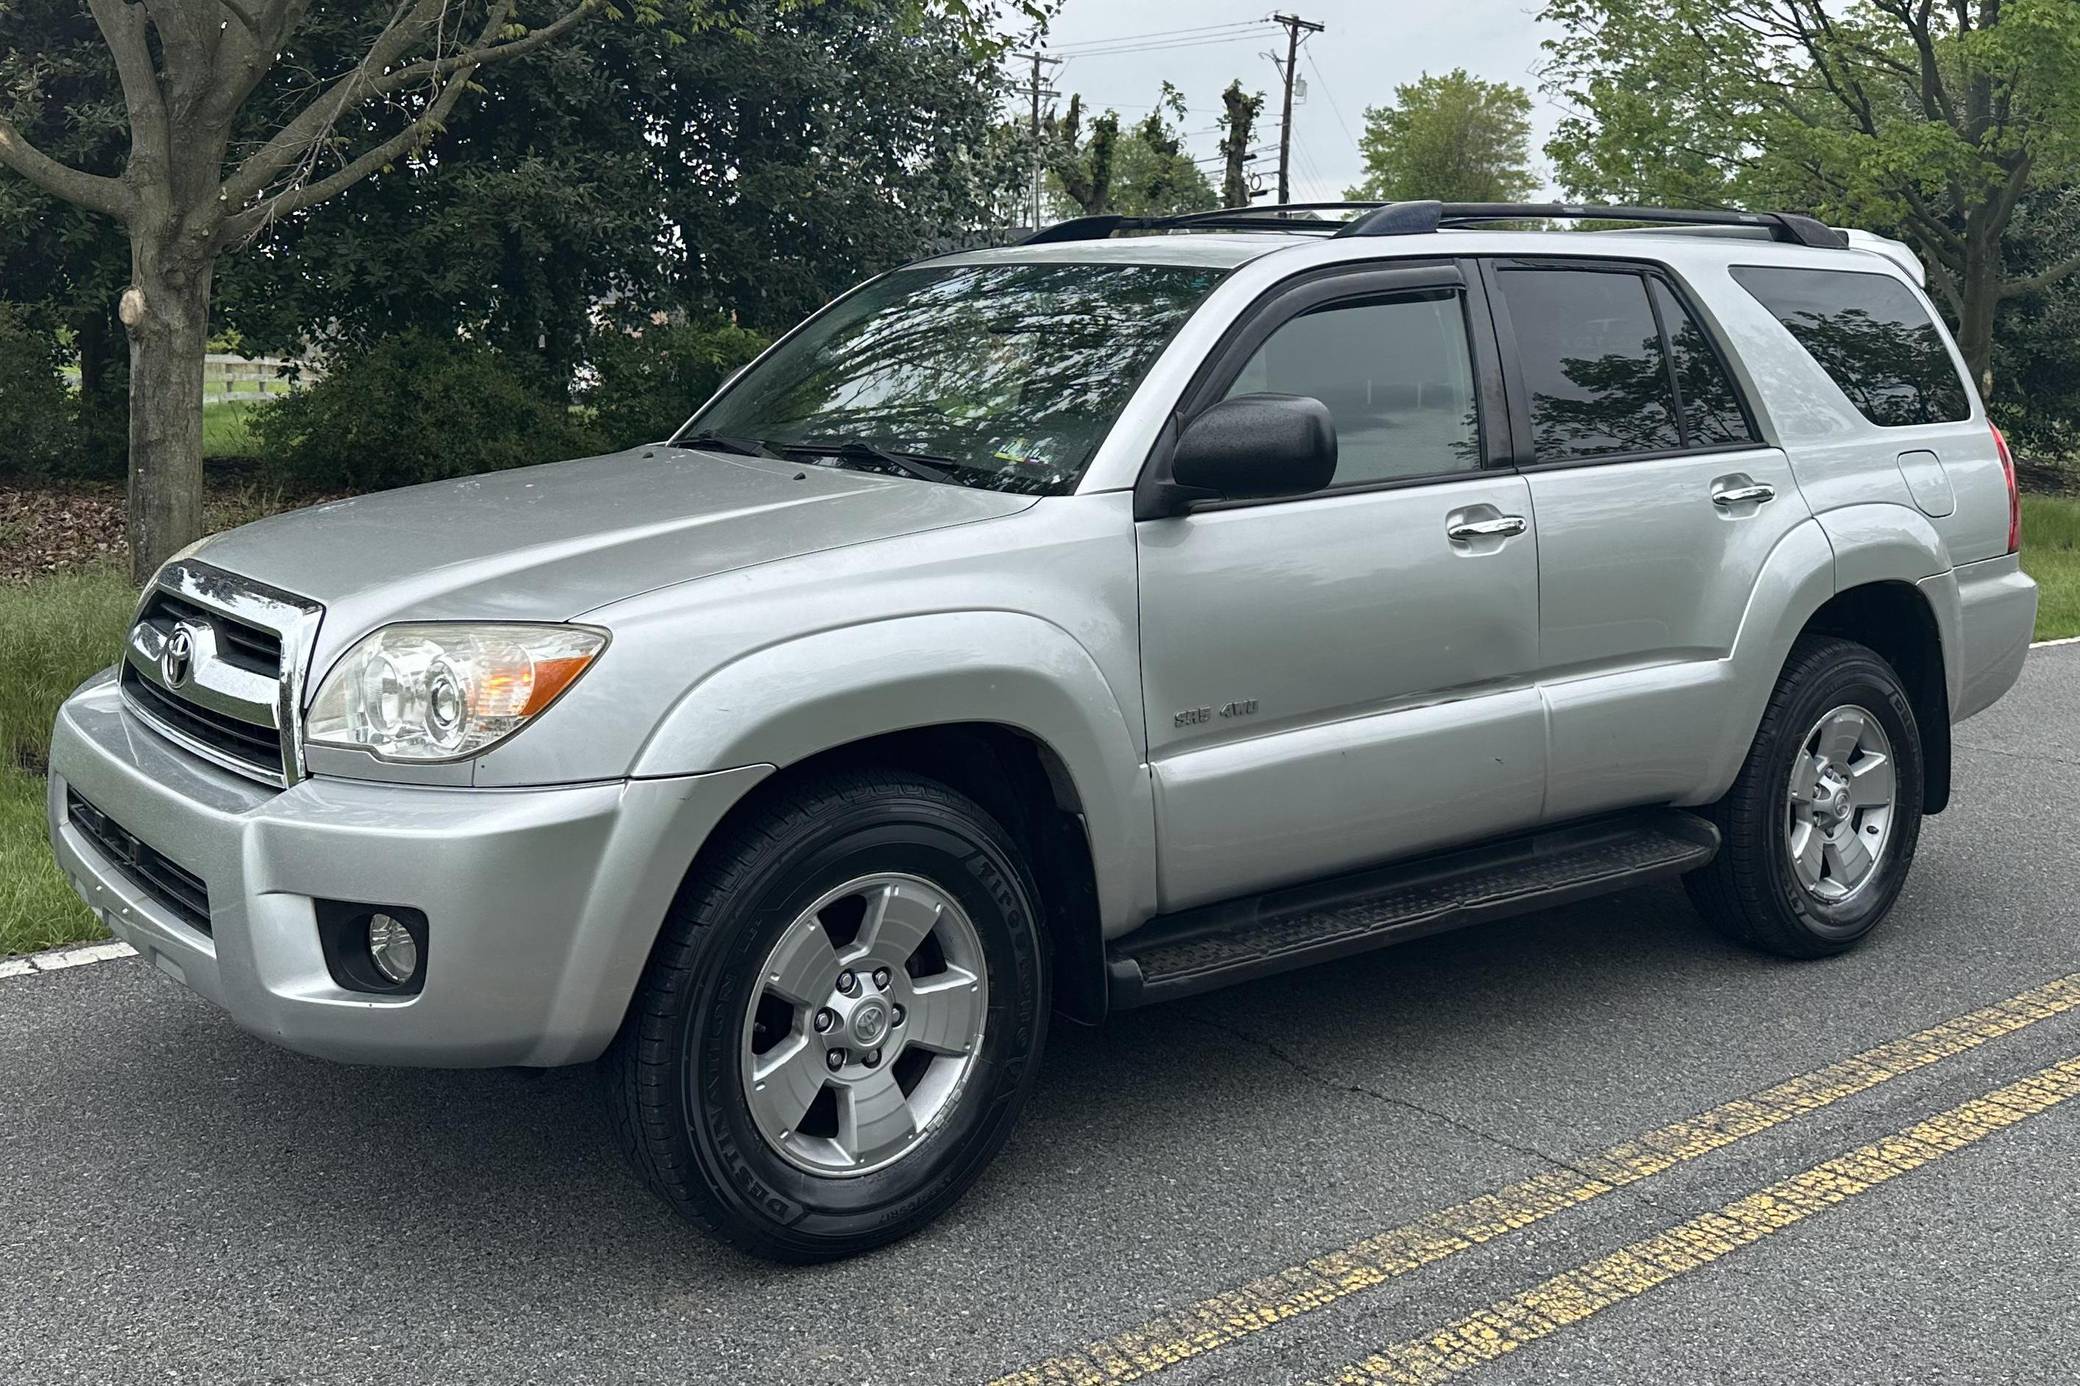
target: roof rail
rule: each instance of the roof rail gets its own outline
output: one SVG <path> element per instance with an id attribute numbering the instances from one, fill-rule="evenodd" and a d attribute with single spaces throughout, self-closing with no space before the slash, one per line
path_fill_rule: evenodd
<path id="1" fill-rule="evenodd" d="M 1843 248 L 1849 243 L 1842 233 L 1809 216 L 1784 212 L 1756 212 L 1546 203 L 1449 203 L 1414 201 L 1387 204 L 1347 221 L 1335 234 L 1346 237 L 1418 234 L 1447 226 L 1460 226 L 1498 220 L 1613 220 L 1658 225 L 1761 227 L 1778 241 L 1825 248 Z"/>
<path id="2" fill-rule="evenodd" d="M 1811 217 L 1795 213 L 1547 203 L 1451 203 L 1419 200 L 1394 202 L 1320 202 L 1275 204 L 1166 216 L 1091 215 L 1072 218 L 1035 231 L 1018 243 L 1030 245 L 1104 239 L 1126 230 L 1182 230 L 1321 231 L 1341 238 L 1425 234 L 1446 226 L 1465 226 L 1494 221 L 1553 220 L 1610 220 L 1655 225 L 1747 228 L 1764 232 L 1777 241 L 1826 248 L 1845 248 L 1849 243 L 1846 235 Z M 1316 215 L 1334 211 L 1354 214 L 1341 221 Z"/>
<path id="3" fill-rule="evenodd" d="M 1036 230 L 1017 244 L 1028 245 L 1102 239 L 1122 231 L 1143 230 L 1316 230 L 1334 233 L 1350 223 L 1313 215 L 1322 211 L 1369 212 L 1389 205 L 1378 202 L 1311 202 L 1274 204 L 1163 216 L 1131 216 L 1119 214 L 1098 214 L 1073 218 Z"/>

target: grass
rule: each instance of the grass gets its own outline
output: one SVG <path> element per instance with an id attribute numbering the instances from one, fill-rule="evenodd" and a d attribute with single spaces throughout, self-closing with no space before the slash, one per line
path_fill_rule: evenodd
<path id="1" fill-rule="evenodd" d="M 0 683 L 0 957 L 97 937 L 104 932 L 59 873 L 49 851 L 44 817 L 44 757 L 55 708 L 80 681 L 114 661 L 136 597 L 123 574 L 97 569 L 52 576 L 21 588 L 0 588 Z"/>
<path id="2" fill-rule="evenodd" d="M 2080 497 L 2024 496 L 2023 502 L 2021 566 L 2040 584 L 2036 639 L 2043 640 L 2080 636 Z"/>
<path id="3" fill-rule="evenodd" d="M 253 401 L 238 400 L 204 404 L 203 409 L 203 447 L 205 458 L 257 457 L 258 444 L 249 427 L 248 416 L 258 405 Z"/>

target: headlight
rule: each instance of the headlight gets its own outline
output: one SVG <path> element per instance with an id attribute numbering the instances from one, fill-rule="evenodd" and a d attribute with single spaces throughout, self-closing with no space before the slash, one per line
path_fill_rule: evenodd
<path id="1" fill-rule="evenodd" d="M 446 761 L 475 755 L 519 730 L 570 686 L 608 643 L 604 630 L 570 625 L 424 623 L 391 625 L 371 633 L 338 661 L 325 678 L 308 712 L 306 744 L 364 749 L 388 760 Z"/>

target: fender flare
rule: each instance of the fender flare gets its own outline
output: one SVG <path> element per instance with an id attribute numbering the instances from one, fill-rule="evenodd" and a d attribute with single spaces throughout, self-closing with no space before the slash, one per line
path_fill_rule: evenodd
<path id="1" fill-rule="evenodd" d="M 1930 607 L 1937 633 L 1946 689 L 1952 706 L 1961 672 L 1955 656 L 1959 615 L 1947 552 L 1936 530 L 1918 510 L 1891 503 L 1870 503 L 1826 512 L 1788 532 L 1760 572 L 1729 658 L 1738 687 L 1736 732 L 1713 758 L 1707 786 L 1694 802 L 1709 803 L 1725 793 L 1735 778 L 1794 643 L 1828 602 L 1855 588 L 1889 583 L 1916 592 Z M 1931 751 L 1938 735 L 1946 746 L 1948 728 L 1930 729 Z"/>
<path id="2" fill-rule="evenodd" d="M 1154 823 L 1152 790 L 1142 748 L 1142 734 L 1087 649 L 1064 629 L 1032 615 L 1000 610 L 967 610 L 904 616 L 811 633 L 748 652 L 708 672 L 676 700 L 637 754 L 636 777 L 679 775 L 760 763 L 785 768 L 817 754 L 886 734 L 962 722 L 1007 726 L 1041 743 L 1065 769 L 1085 822 L 1103 927 L 1109 937 L 1154 910 Z"/>

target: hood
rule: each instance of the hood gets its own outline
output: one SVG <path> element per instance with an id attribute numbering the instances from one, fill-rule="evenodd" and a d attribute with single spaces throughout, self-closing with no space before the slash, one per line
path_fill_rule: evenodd
<path id="1" fill-rule="evenodd" d="M 601 605 L 668 585 L 812 552 L 1012 514 L 1030 507 L 1035 498 L 877 474 L 747 458 L 659 445 L 610 455 L 495 473 L 350 498 L 264 519 L 216 537 L 195 555 L 198 561 L 316 600 L 326 607 L 318 649 L 320 660 L 379 624 L 406 619 L 568 620 Z"/>

